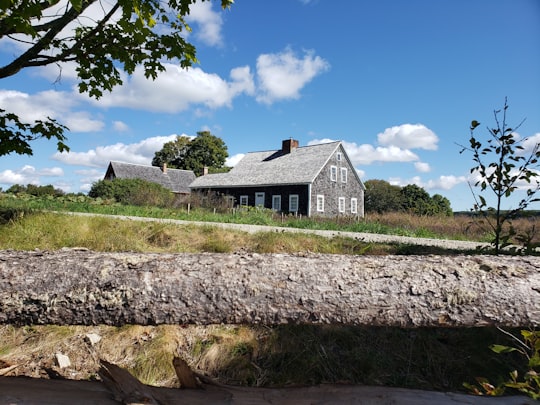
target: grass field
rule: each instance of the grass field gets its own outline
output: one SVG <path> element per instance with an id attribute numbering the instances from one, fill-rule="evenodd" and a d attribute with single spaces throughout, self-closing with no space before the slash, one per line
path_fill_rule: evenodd
<path id="1" fill-rule="evenodd" d="M 512 369 L 524 370 L 518 353 L 495 354 L 487 348 L 491 343 L 510 344 L 512 339 L 494 328 L 456 329 L 406 329 L 338 326 L 285 325 L 277 327 L 230 325 L 196 326 L 192 325 L 128 326 L 117 328 L 99 325 L 94 327 L 68 326 L 34 326 L 18 327 L 3 325 L 0 329 L 0 366 L 14 364 L 20 365 L 11 374 L 48 378 L 56 372 L 68 378 L 95 379 L 99 357 L 128 369 L 144 383 L 165 386 L 175 386 L 175 375 L 170 362 L 174 356 L 181 356 L 193 367 L 225 383 L 256 386 L 284 386 L 325 383 L 348 383 L 422 388 L 426 389 L 464 391 L 463 382 L 473 383 L 476 376 L 486 377 L 496 383 L 506 379 Z M 86 201 L 46 205 L 42 202 L 0 198 L 0 249 L 34 250 L 53 250 L 65 247 L 84 247 L 98 251 L 177 252 L 236 252 L 279 253 L 315 252 L 337 254 L 452 254 L 456 253 L 410 246 L 369 244 L 346 238 L 330 239 L 302 234 L 270 233 L 251 234 L 228 231 L 211 226 L 177 225 L 116 220 L 100 217 L 76 217 L 48 212 L 42 210 L 66 210 L 134 215 L 227 222 L 261 223 L 273 225 L 331 228 L 413 236 L 449 238 L 483 241 L 490 237 L 465 216 L 443 217 L 414 217 L 406 215 L 371 215 L 359 221 L 344 217 L 336 221 L 273 217 L 266 212 L 215 214 L 211 212 L 126 207 L 96 203 L 97 209 Z M 61 370 L 54 367 L 54 353 L 61 351 L 71 357 L 72 367 Z M 537 227 L 538 217 L 519 219 L 521 230 Z M 84 336 L 91 332 L 99 334 L 103 339 L 92 347 Z"/>

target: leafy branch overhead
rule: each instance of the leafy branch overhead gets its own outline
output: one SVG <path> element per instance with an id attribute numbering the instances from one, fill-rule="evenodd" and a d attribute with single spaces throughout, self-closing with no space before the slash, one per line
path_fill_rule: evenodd
<path id="1" fill-rule="evenodd" d="M 197 0 L 170 0 L 163 2 L 156 0 L 117 0 L 109 3 L 96 0 L 72 0 L 65 2 L 58 0 L 0 0 L 0 38 L 9 38 L 19 44 L 20 52 L 0 68 L 0 79 L 16 75 L 25 68 L 75 62 L 77 66 L 78 87 L 80 92 L 98 98 L 118 85 L 122 85 L 121 70 L 131 75 L 137 67 L 142 67 L 147 78 L 155 79 L 165 69 L 162 60 L 177 60 L 181 67 L 186 68 L 197 62 L 195 47 L 184 38 L 191 29 L 184 19 L 190 12 L 189 7 Z M 9 153 L 32 154 L 30 146 L 20 147 L 21 134 L 4 125 L 2 131 L 0 156 Z M 49 119 L 49 136 L 42 134 L 46 138 L 56 137 L 59 142 L 59 150 L 65 150 L 63 131 L 67 128 Z M 229 8 L 235 0 L 220 0 L 222 8 Z M 40 129 L 37 122 L 33 124 L 24 123 L 36 130 Z"/>

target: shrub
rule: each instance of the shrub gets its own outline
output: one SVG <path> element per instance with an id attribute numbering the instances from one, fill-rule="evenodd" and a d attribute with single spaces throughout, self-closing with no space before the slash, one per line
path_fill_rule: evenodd
<path id="1" fill-rule="evenodd" d="M 127 205 L 146 206 L 152 206 L 167 207 L 172 205 L 174 201 L 174 196 L 172 192 L 164 187 L 158 184 L 139 179 L 114 179 L 112 180 L 101 180 L 93 184 L 89 192 L 89 196 L 94 198 L 113 199 L 120 203 Z"/>

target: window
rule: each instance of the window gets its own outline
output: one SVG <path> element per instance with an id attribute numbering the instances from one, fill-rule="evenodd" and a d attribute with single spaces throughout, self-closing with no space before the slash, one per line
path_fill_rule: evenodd
<path id="1" fill-rule="evenodd" d="M 351 213 L 356 214 L 357 212 L 357 198 L 351 198 Z"/>
<path id="2" fill-rule="evenodd" d="M 324 212 L 324 195 L 317 195 L 317 204 L 316 208 L 317 212 Z"/>
<path id="3" fill-rule="evenodd" d="M 265 193 L 263 192 L 256 192 L 255 195 L 255 206 L 258 207 L 264 207 L 265 203 Z"/>
<path id="4" fill-rule="evenodd" d="M 339 151 L 336 155 L 336 159 L 338 162 L 342 160 L 342 155 Z"/>
<path id="5" fill-rule="evenodd" d="M 342 168 L 340 169 L 341 181 L 343 183 L 347 183 L 347 168 Z"/>
<path id="6" fill-rule="evenodd" d="M 241 195 L 240 198 L 240 206 L 247 206 L 248 204 L 248 195 Z"/>
<path id="7" fill-rule="evenodd" d="M 273 195 L 272 198 L 272 209 L 276 211 L 281 211 L 281 195 Z"/>
<path id="8" fill-rule="evenodd" d="M 335 166 L 331 166 L 330 169 L 330 180 L 334 182 L 338 181 L 337 180 L 337 167 Z"/>
<path id="9" fill-rule="evenodd" d="M 345 197 L 339 197 L 338 200 L 338 209 L 340 213 L 345 213 Z"/>
<path id="10" fill-rule="evenodd" d="M 289 195 L 289 212 L 296 212 L 298 211 L 299 199 L 298 195 Z"/>

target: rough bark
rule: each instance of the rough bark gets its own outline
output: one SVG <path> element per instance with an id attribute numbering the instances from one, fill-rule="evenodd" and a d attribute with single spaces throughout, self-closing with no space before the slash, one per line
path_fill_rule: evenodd
<path id="1" fill-rule="evenodd" d="M 0 251 L 0 323 L 23 324 L 104 324 L 111 325 L 138 324 L 142 325 L 195 323 L 200 324 L 226 323 L 231 324 L 330 323 L 356 325 L 380 325 L 404 327 L 437 326 L 478 326 L 497 325 L 511 327 L 536 326 L 540 324 L 540 257 L 496 256 L 341 256 L 337 255 L 183 254 L 98 253 L 83 250 L 64 250 L 53 252 L 32 252 Z"/>

